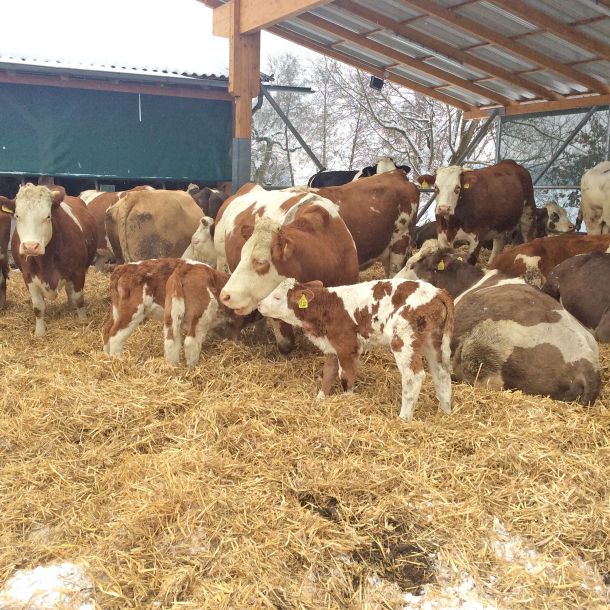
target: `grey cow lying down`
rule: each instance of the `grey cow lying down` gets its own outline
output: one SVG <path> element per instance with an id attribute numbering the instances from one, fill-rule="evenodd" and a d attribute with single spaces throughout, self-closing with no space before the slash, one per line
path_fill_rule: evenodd
<path id="1" fill-rule="evenodd" d="M 594 402 L 600 391 L 601 381 L 598 346 L 592 334 L 558 303 L 548 295 L 526 284 L 520 278 L 510 278 L 494 270 L 486 272 L 470 265 L 449 248 L 440 248 L 437 240 L 430 240 L 410 259 L 397 277 L 424 280 L 446 290 L 455 300 L 455 323 L 451 348 L 452 374 L 455 379 L 496 389 L 517 389 L 529 394 L 543 395 L 562 401 L 576 401 L 586 405 Z"/>

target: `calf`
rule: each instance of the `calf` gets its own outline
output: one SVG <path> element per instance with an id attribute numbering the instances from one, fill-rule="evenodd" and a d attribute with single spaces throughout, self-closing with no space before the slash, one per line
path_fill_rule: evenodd
<path id="1" fill-rule="evenodd" d="M 583 174 L 581 181 L 581 208 L 582 216 L 586 224 L 589 235 L 610 234 L 610 161 L 603 161 Z"/>
<path id="2" fill-rule="evenodd" d="M 178 365 L 184 335 L 184 352 L 187 366 L 194 366 L 199 360 L 202 344 L 210 331 L 219 328 L 228 329 L 230 338 L 237 340 L 245 319 L 223 305 L 219 301 L 219 294 L 230 276 L 202 263 L 181 260 L 167 282 L 164 309 L 164 351 L 167 362 L 173 365 Z"/>
<path id="3" fill-rule="evenodd" d="M 501 252 L 506 241 L 513 231 L 519 230 L 525 243 L 536 237 L 534 192 L 531 177 L 527 169 L 510 160 L 505 160 L 500 163 L 486 168 L 471 170 L 457 165 L 439 169 L 436 176 L 425 175 L 418 178 L 420 185 L 434 183 L 436 195 L 436 216 L 438 239 L 442 246 L 453 245 L 461 228 L 465 237 L 469 242 L 468 262 L 475 264 L 484 238 L 494 238 L 490 262 Z"/>
<path id="4" fill-rule="evenodd" d="M 37 336 L 43 335 L 46 329 L 44 318 L 45 308 L 45 298 L 54 299 L 61 288 L 65 287 L 68 303 L 76 308 L 79 319 L 86 320 L 83 292 L 87 268 L 95 259 L 97 236 L 95 222 L 81 199 L 65 196 L 65 191 L 57 189 L 51 190 L 45 186 L 37 186 L 30 183 L 20 187 L 15 200 L 15 227 L 11 247 L 14 259 L 21 272 L 30 294 L 36 321 L 35 332 Z"/>
<path id="5" fill-rule="evenodd" d="M 550 237 L 539 238 L 532 241 L 509 249 L 501 253 L 489 266 L 493 269 L 497 269 L 510 276 L 523 277 L 526 282 L 540 288 L 548 275 L 554 267 L 563 261 L 573 256 L 590 252 L 599 252 L 610 251 L 610 235 L 596 235 L 564 234 Z"/>
<path id="6" fill-rule="evenodd" d="M 455 300 L 455 324 L 451 346 L 453 375 L 458 380 L 495 389 L 515 389 L 530 394 L 539 394 L 567 402 L 576 401 L 586 405 L 594 402 L 599 394 L 601 383 L 598 347 L 592 334 L 550 296 L 526 284 L 522 279 L 508 277 L 495 270 L 486 272 L 465 262 L 450 249 L 440 248 L 437 241 L 428 241 L 418 253 L 411 258 L 399 276 L 408 279 L 421 279 L 446 290 Z"/>
<path id="7" fill-rule="evenodd" d="M 400 417 L 410 422 L 425 374 L 423 368 L 422 355 L 427 360 L 440 407 L 446 413 L 451 413 L 450 342 L 453 323 L 453 302 L 445 291 L 437 289 L 426 283 L 400 280 L 372 281 L 350 286 L 325 289 L 320 282 L 298 283 L 293 279 L 286 279 L 257 305 L 263 315 L 278 318 L 290 324 L 301 327 L 308 338 L 327 355 L 319 398 L 329 395 L 338 371 L 343 390 L 352 393 L 359 357 L 367 345 L 384 345 L 390 347 L 402 377 L 402 397 Z"/>
<path id="8" fill-rule="evenodd" d="M 558 265 L 550 272 L 542 290 L 557 300 L 586 327 L 592 330 L 596 339 L 600 342 L 610 343 L 610 253 L 595 252 L 579 255 L 569 258 Z"/>
<path id="9" fill-rule="evenodd" d="M 10 239 L 11 221 L 12 215 L 14 211 L 15 204 L 14 200 L 7 199 L 6 197 L 0 196 L 0 309 L 5 308 L 6 298 L 6 282 L 8 278 L 9 271 L 8 248 Z"/>
<path id="10" fill-rule="evenodd" d="M 191 242 L 181 257 L 186 260 L 188 259 L 205 263 L 212 266 L 216 266 L 217 262 L 217 258 L 216 251 L 213 240 L 213 234 L 214 220 L 210 217 L 205 216 L 201 218 L 196 231 L 191 238 Z"/>

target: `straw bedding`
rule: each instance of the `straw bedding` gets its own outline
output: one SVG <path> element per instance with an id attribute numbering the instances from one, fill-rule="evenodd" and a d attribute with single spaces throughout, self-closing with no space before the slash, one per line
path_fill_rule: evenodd
<path id="1" fill-rule="evenodd" d="M 304 340 L 290 357 L 280 357 L 270 337 L 258 344 L 249 330 L 240 344 L 219 340 L 204 347 L 201 364 L 193 370 L 167 367 L 163 359 L 160 323 L 149 322 L 133 335 L 122 358 L 112 359 L 101 351 L 101 328 L 109 306 L 108 276 L 90 270 L 86 290 L 90 323 L 82 327 L 62 301 L 48 306 L 48 336 L 34 339 L 31 308 L 19 274 L 10 276 L 7 310 L 0 315 L 0 586 L 16 570 L 64 560 L 84 566 L 95 584 L 93 600 L 99 608 L 450 608 L 443 596 L 465 581 L 480 605 L 454 607 L 543 609 L 607 607 L 610 540 L 610 348 L 603 346 L 604 394 L 591 409 L 518 393 L 484 391 L 454 384 L 454 414 L 441 415 L 427 379 L 412 424 L 399 421 L 399 375 L 389 353 L 374 350 L 363 358 L 355 395 L 314 402 L 323 357 Z"/>

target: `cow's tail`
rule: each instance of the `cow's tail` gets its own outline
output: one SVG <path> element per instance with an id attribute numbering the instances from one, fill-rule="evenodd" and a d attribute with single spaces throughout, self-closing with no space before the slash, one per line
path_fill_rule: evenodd
<path id="1" fill-rule="evenodd" d="M 124 197 L 115 204 L 118 206 L 116 227 L 117 231 L 118 239 L 123 256 L 123 260 L 126 262 L 133 262 L 128 246 L 128 237 L 127 226 L 129 215 L 137 201 L 137 197 L 130 194 L 126 193 Z"/>

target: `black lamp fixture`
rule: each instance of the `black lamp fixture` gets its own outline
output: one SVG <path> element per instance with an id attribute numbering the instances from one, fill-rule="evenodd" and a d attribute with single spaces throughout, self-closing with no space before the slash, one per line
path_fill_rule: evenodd
<path id="1" fill-rule="evenodd" d="M 381 78 L 375 76 L 371 76 L 369 86 L 373 89 L 377 91 L 381 91 L 385 81 Z"/>

